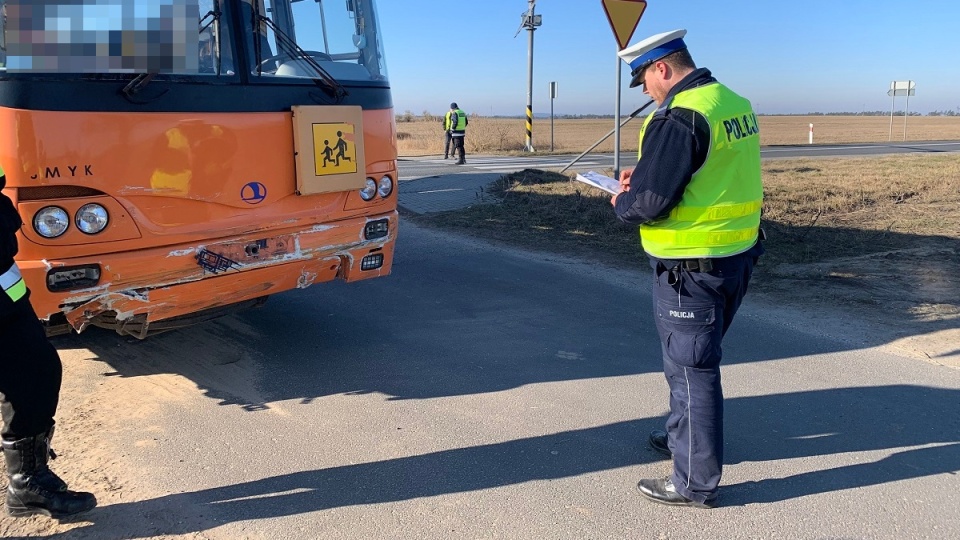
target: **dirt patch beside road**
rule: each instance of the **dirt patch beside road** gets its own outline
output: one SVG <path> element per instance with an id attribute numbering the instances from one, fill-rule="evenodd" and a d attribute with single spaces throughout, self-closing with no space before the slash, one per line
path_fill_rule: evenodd
<path id="1" fill-rule="evenodd" d="M 60 336 L 53 340 L 62 360 L 64 371 L 57 417 L 58 428 L 52 444 L 59 457 L 49 465 L 72 489 L 93 492 L 98 500 L 98 507 L 76 518 L 61 522 L 42 516 L 16 519 L 8 517 L 0 508 L 0 538 L 83 538 L 218 539 L 214 524 L 194 508 L 178 506 L 166 498 L 170 493 L 156 490 L 164 484 L 163 469 L 155 468 L 146 471 L 136 465 L 131 457 L 140 448 L 156 448 L 179 433 L 172 433 L 158 419 L 164 416 L 164 406 L 190 410 L 191 400 L 201 399 L 197 384 L 217 376 L 217 387 L 247 390 L 255 378 L 243 368 L 249 365 L 245 352 L 233 341 L 208 337 L 212 331 L 232 323 L 230 318 L 160 336 L 144 343 L 100 329 L 90 329 L 80 336 Z M 194 355 L 183 363 L 191 369 L 186 374 L 159 372 L 152 363 L 156 357 L 183 358 L 184 351 L 198 351 L 210 346 L 213 338 L 219 353 L 215 362 L 224 362 L 237 369 L 215 369 L 212 360 Z M 120 373 L 113 366 L 119 363 L 128 371 Z M 6 478 L 0 478 L 0 488 L 6 489 Z"/>
<path id="2" fill-rule="evenodd" d="M 816 263 L 783 263 L 771 268 L 758 269 L 755 292 L 764 302 L 796 308 L 820 322 L 819 331 L 869 345 L 883 345 L 903 354 L 960 369 L 960 273 L 960 249 L 941 245 L 930 245 L 858 256 L 844 257 Z"/>

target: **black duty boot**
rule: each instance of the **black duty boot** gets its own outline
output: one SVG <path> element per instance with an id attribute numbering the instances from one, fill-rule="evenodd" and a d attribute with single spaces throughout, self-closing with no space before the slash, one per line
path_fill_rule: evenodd
<path id="1" fill-rule="evenodd" d="M 668 445 L 668 435 L 666 431 L 660 430 L 653 430 L 649 436 L 649 443 L 651 448 L 667 458 L 672 458 L 672 453 Z"/>
<path id="2" fill-rule="evenodd" d="M 48 457 L 54 456 L 49 444 L 53 431 L 52 427 L 49 432 L 13 441 L 2 440 L 2 445 L 9 481 L 6 497 L 6 505 L 8 514 L 14 517 L 22 517 L 37 514 L 41 514 L 56 518 L 62 518 L 92 509 L 98 504 L 92 493 L 70 491 L 62 480 L 47 467 Z"/>

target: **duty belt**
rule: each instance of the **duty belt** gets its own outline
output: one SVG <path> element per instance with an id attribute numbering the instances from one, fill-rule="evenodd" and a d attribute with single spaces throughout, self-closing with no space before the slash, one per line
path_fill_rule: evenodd
<path id="1" fill-rule="evenodd" d="M 19 269 L 15 263 L 7 271 L 0 275 L 0 283 L 6 295 L 14 302 L 18 301 L 25 296 L 27 289 L 22 277 Z"/>
<path id="2" fill-rule="evenodd" d="M 679 261 L 680 266 L 689 271 L 694 272 L 708 272 L 712 271 L 714 265 L 712 260 L 708 258 L 702 259 L 688 259 Z"/>

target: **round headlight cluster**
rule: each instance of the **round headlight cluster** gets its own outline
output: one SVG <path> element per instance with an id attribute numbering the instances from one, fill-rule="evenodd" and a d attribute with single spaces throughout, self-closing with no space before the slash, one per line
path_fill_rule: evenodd
<path id="1" fill-rule="evenodd" d="M 389 196 L 392 192 L 393 188 L 393 181 L 389 176 L 385 176 L 380 179 L 378 186 L 378 192 L 381 197 L 385 198 Z"/>
<path id="2" fill-rule="evenodd" d="M 38 210 L 33 219 L 33 227 L 38 234 L 46 238 L 55 238 L 64 234 L 69 229 L 70 217 L 66 210 L 57 206 L 48 206 Z M 100 232 L 108 225 L 109 217 L 107 210 L 101 205 L 94 203 L 83 205 L 75 214 L 75 222 L 78 229 L 82 232 L 88 234 L 95 234 Z"/>
<path id="3" fill-rule="evenodd" d="M 394 187 L 392 178 L 389 176 L 383 176 L 378 182 L 372 178 L 367 178 L 366 180 L 365 187 L 359 191 L 361 198 L 366 201 L 370 201 L 378 194 L 383 198 L 388 197 L 392 192 Z"/>
<path id="4" fill-rule="evenodd" d="M 33 221 L 34 228 L 38 234 L 46 238 L 54 238 L 60 236 L 68 229 L 69 223 L 69 217 L 66 211 L 59 207 L 53 206 L 49 206 L 43 208 L 35 214 Z"/>
<path id="5" fill-rule="evenodd" d="M 376 194 L 377 190 L 377 185 L 376 181 L 371 178 L 367 178 L 364 188 L 359 191 L 360 195 L 363 200 L 368 201 L 372 200 Z"/>
<path id="6" fill-rule="evenodd" d="M 87 234 L 94 234 L 98 233 L 104 229 L 109 221 L 109 217 L 106 209 L 99 204 L 91 203 L 83 206 L 78 210 L 75 219 L 78 229 Z"/>

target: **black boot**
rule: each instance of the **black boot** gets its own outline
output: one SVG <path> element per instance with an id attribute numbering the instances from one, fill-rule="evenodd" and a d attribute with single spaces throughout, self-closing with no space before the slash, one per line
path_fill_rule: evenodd
<path id="1" fill-rule="evenodd" d="M 14 441 L 3 440 L 2 445 L 9 481 L 6 497 L 7 513 L 14 517 L 42 514 L 55 518 L 66 517 L 95 508 L 97 501 L 91 493 L 70 491 L 62 480 L 47 467 L 48 457 L 55 456 L 48 445 L 53 432 L 52 427 L 49 432 Z"/>

